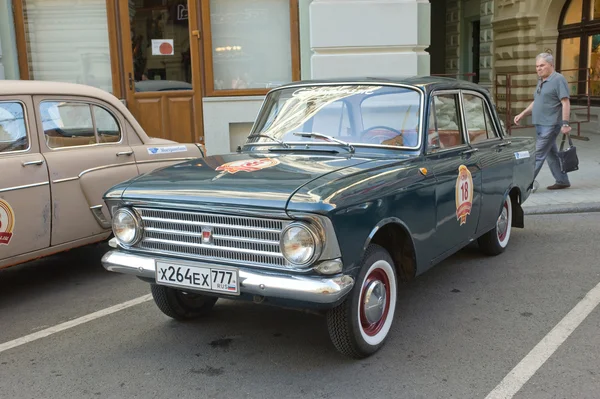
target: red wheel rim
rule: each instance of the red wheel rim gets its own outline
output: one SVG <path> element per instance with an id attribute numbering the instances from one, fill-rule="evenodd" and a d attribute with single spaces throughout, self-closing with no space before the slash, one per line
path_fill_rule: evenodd
<path id="1" fill-rule="evenodd" d="M 497 228 L 498 238 L 500 242 L 503 242 L 506 238 L 508 230 L 508 222 L 509 224 L 508 218 L 509 212 L 508 203 L 506 200 L 503 205 L 502 211 L 498 219 Z"/>
<path id="2" fill-rule="evenodd" d="M 360 320 L 362 328 L 366 335 L 371 336 L 377 335 L 381 330 L 387 319 L 389 311 L 391 297 L 390 286 L 390 282 L 388 276 L 383 269 L 378 268 L 370 272 L 363 285 L 360 301 Z M 370 284 L 375 281 L 379 281 L 385 286 L 386 301 L 383 313 L 380 319 L 373 323 L 369 323 L 365 313 L 365 304 L 364 302 L 365 294 Z"/>

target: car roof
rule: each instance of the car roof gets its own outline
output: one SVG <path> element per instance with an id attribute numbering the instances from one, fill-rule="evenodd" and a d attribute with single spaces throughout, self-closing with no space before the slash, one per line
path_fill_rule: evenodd
<path id="1" fill-rule="evenodd" d="M 369 77 L 343 78 L 312 80 L 303 80 L 283 85 L 276 89 L 301 85 L 321 85 L 330 84 L 334 85 L 345 84 L 365 84 L 365 85 L 377 83 L 392 84 L 401 84 L 420 88 L 427 92 L 436 90 L 453 89 L 467 89 L 489 94 L 488 90 L 482 86 L 471 82 L 454 78 L 439 76 L 412 76 L 408 77 Z"/>
<path id="2" fill-rule="evenodd" d="M 28 80 L 4 80 L 0 82 L 0 95 L 54 95 L 77 96 L 86 96 L 99 98 L 112 104 L 121 103 L 115 96 L 104 90 L 91 86 L 80 84 L 50 81 Z"/>

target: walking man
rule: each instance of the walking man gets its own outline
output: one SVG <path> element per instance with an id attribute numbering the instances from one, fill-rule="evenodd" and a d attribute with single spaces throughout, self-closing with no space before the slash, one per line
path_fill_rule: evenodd
<path id="1" fill-rule="evenodd" d="M 517 126 L 524 116 L 531 114 L 536 130 L 536 156 L 534 180 L 537 176 L 546 158 L 548 158 L 548 164 L 556 183 L 546 188 L 550 190 L 563 189 L 570 187 L 570 182 L 567 174 L 561 171 L 558 155 L 558 149 L 556 143 L 556 139 L 559 133 L 568 134 L 571 129 L 569 125 L 570 107 L 568 84 L 563 75 L 555 71 L 553 55 L 546 53 L 541 53 L 536 58 L 536 70 L 539 78 L 533 101 L 523 112 L 515 116 L 514 122 Z M 534 192 L 537 188 L 534 181 Z"/>

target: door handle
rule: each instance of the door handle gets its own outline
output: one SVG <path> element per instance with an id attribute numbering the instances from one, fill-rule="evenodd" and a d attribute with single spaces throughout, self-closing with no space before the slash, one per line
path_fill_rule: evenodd
<path id="1" fill-rule="evenodd" d="M 23 162 L 22 165 L 23 167 L 27 166 L 36 165 L 41 165 L 46 161 L 42 160 L 37 160 L 33 161 Z"/>
<path id="2" fill-rule="evenodd" d="M 120 156 L 129 156 L 133 154 L 133 151 L 131 150 L 129 151 L 125 151 L 119 152 L 115 155 Z"/>
<path id="3" fill-rule="evenodd" d="M 498 144 L 498 147 L 502 147 L 507 146 L 512 144 L 513 143 L 509 140 L 505 141 L 501 142 L 503 143 Z"/>
<path id="4" fill-rule="evenodd" d="M 479 149 L 477 148 L 472 148 L 467 150 L 466 150 L 461 153 L 463 155 L 467 155 L 475 153 L 479 151 Z"/>

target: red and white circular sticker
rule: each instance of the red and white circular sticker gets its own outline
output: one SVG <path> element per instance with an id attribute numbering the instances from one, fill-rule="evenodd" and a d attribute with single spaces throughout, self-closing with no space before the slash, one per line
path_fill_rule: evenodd
<path id="1" fill-rule="evenodd" d="M 8 245 L 13 235 L 13 231 L 15 223 L 15 219 L 14 212 L 11 207 L 9 203 L 4 200 L 0 199 L 0 245 Z"/>

